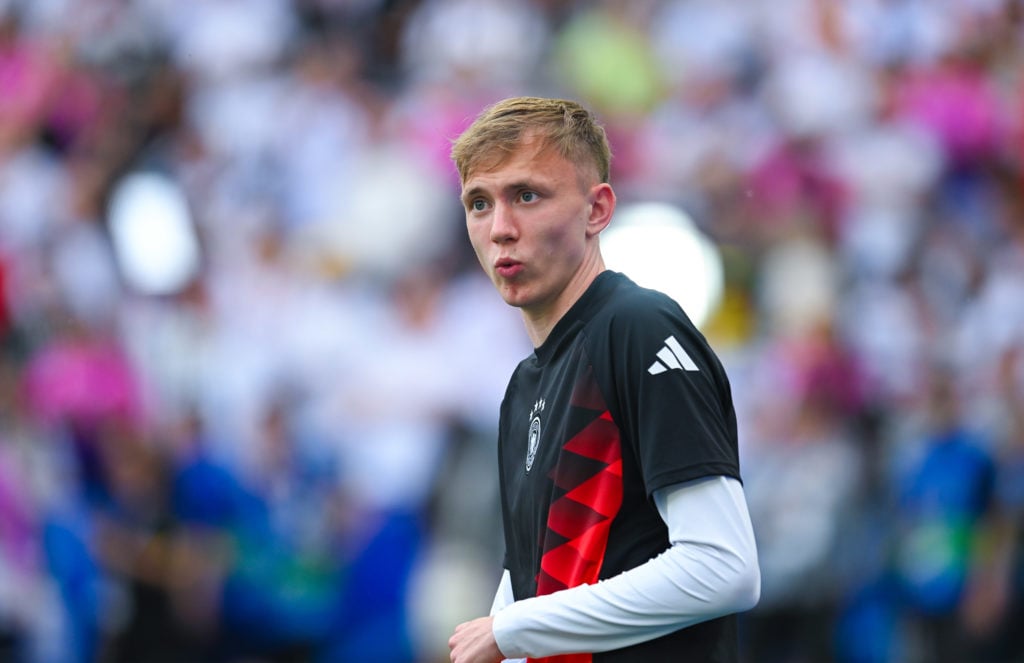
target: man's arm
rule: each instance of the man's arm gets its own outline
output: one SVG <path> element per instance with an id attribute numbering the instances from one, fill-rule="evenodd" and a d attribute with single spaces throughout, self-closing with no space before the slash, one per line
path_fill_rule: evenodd
<path id="1" fill-rule="evenodd" d="M 499 663 L 504 658 L 495 641 L 492 628 L 493 616 L 488 616 L 460 624 L 456 628 L 454 634 L 449 638 L 450 657 L 451 663 Z"/>
<path id="2" fill-rule="evenodd" d="M 505 657 L 540 657 L 565 653 L 607 651 L 647 641 L 706 620 L 752 608 L 759 598 L 760 580 L 754 536 L 741 484 L 737 480 L 719 476 L 678 484 L 654 493 L 656 504 L 669 529 L 670 549 L 644 564 L 606 580 L 512 603 L 486 619 L 493 635 L 478 634 L 485 639 L 491 638 Z"/>

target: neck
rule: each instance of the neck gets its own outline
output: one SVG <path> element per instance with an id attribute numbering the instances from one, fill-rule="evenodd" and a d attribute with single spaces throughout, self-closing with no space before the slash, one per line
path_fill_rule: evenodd
<path id="1" fill-rule="evenodd" d="M 584 262 L 574 276 L 553 302 L 547 305 L 521 309 L 527 333 L 534 348 L 540 347 L 547 339 L 554 327 L 590 286 L 599 274 L 606 270 L 601 253 L 595 253 L 592 258 Z"/>

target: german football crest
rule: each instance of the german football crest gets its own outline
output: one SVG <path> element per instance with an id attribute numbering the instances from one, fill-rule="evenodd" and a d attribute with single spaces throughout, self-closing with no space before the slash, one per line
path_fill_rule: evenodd
<path id="1" fill-rule="evenodd" d="M 530 471 L 534 462 L 540 439 L 541 427 L 540 413 L 544 410 L 545 404 L 544 399 L 540 399 L 534 405 L 529 415 L 530 421 L 528 436 L 528 443 L 525 467 L 527 473 Z"/>

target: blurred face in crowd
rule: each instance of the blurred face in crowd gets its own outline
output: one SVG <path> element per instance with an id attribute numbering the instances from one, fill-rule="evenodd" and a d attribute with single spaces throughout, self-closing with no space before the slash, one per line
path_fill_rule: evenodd
<path id="1" fill-rule="evenodd" d="M 598 234 L 608 223 L 615 205 L 615 196 L 609 184 L 600 181 L 596 168 L 574 165 L 537 132 L 530 132 L 510 151 L 496 150 L 491 157 L 480 160 L 476 168 L 468 172 L 461 190 L 470 241 L 483 268 L 507 303 L 520 308 L 528 321 L 557 321 L 604 267 L 598 244 Z"/>

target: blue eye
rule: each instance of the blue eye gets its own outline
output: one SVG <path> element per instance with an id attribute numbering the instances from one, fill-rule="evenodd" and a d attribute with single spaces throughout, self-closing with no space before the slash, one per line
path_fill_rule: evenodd
<path id="1" fill-rule="evenodd" d="M 485 201 L 481 199 L 477 199 L 471 202 L 471 207 L 473 211 L 484 211 L 487 205 Z"/>
<path id="2" fill-rule="evenodd" d="M 531 191 L 524 191 L 520 196 L 521 200 L 527 203 L 535 201 L 537 198 L 537 194 Z"/>

